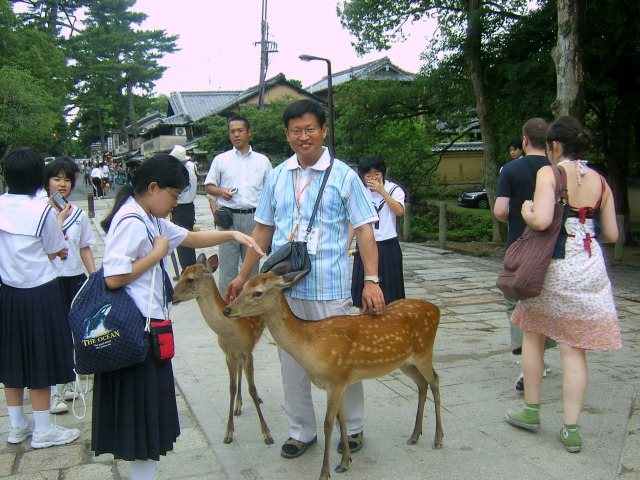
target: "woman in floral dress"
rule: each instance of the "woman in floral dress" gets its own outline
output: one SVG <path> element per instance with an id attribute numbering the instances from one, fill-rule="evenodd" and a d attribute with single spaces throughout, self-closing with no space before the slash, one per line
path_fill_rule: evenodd
<path id="1" fill-rule="evenodd" d="M 539 413 L 541 398 L 544 340 L 546 335 L 559 343 L 563 372 L 563 388 L 564 424 L 560 431 L 560 438 L 568 452 L 575 453 L 581 451 L 581 440 L 578 421 L 586 392 L 588 380 L 585 350 L 609 350 L 622 348 L 620 330 L 611 285 L 607 272 L 601 243 L 616 242 L 618 235 L 614 202 L 612 193 L 604 178 L 587 166 L 582 159 L 590 144 L 590 138 L 577 120 L 571 117 L 561 117 L 550 126 L 547 135 L 547 155 L 552 163 L 564 168 L 567 178 L 567 204 L 565 208 L 565 219 L 540 296 L 518 302 L 511 321 L 524 331 L 522 358 L 525 388 L 525 403 L 523 408 L 508 411 L 505 418 L 510 424 L 530 430 L 538 430 L 540 426 Z M 534 200 L 523 202 L 522 215 L 528 225 L 537 230 L 544 230 L 551 224 L 554 208 L 556 183 L 552 166 L 546 166 L 538 171 Z"/>

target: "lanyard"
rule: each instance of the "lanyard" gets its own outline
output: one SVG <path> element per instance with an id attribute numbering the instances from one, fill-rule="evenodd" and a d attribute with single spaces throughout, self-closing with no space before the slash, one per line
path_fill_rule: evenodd
<path id="1" fill-rule="evenodd" d="M 296 232 L 301 218 L 301 206 L 300 202 L 301 196 L 304 191 L 309 185 L 311 183 L 317 172 L 317 170 L 315 170 L 306 183 L 299 191 L 299 186 L 297 180 L 297 168 L 293 171 L 294 177 L 294 181 L 296 196 L 296 205 L 298 214 L 297 215 L 296 222 L 289 238 L 289 242 L 293 241 Z"/>

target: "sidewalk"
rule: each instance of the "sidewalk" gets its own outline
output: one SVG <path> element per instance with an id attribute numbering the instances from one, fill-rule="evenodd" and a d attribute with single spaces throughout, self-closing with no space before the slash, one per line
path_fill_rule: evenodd
<path id="1" fill-rule="evenodd" d="M 416 244 L 403 244 L 406 296 L 431 301 L 441 309 L 442 317 L 435 348 L 434 366 L 440 377 L 444 439 L 442 451 L 431 450 L 435 426 L 431 393 L 426 406 L 423 435 L 416 446 L 405 445 L 413 427 L 418 396 L 412 381 L 399 372 L 364 383 L 366 399 L 364 449 L 353 455 L 349 470 L 342 474 L 332 472 L 333 479 L 562 479 L 566 478 L 640 480 L 640 287 L 638 271 L 625 267 L 610 268 L 623 335 L 624 348 L 618 351 L 588 353 L 589 387 L 581 419 L 584 450 L 576 455 L 568 454 L 556 436 L 562 423 L 561 365 L 557 348 L 546 354 L 552 370 L 543 383 L 542 429 L 536 434 L 514 428 L 504 421 L 504 412 L 523 400 L 514 387 L 520 368 L 509 351 L 508 326 L 501 293 L 493 286 L 501 264 L 497 260 L 465 256 Z M 276 346 L 267 329 L 254 352 L 256 385 L 264 402 L 261 407 L 276 445 L 264 445 L 255 409 L 243 381 L 243 411 L 235 420 L 234 442 L 222 444 L 229 406 L 227 366 L 214 334 L 205 325 L 195 300 L 176 306 L 172 311 L 178 352 L 173 362 L 182 432 L 173 451 L 159 462 L 158 480 L 230 479 L 235 480 L 316 479 L 320 472 L 324 443 L 322 431 L 325 403 L 324 391 L 313 389 L 319 432 L 318 443 L 297 459 L 289 460 L 280 457 L 280 446 L 288 437 Z M 80 421 L 69 414 L 57 417 L 60 424 L 81 429 L 81 439 L 70 445 L 33 451 L 27 441 L 18 446 L 0 442 L 0 476 L 12 479 L 69 480 L 82 479 L 117 480 L 130 478 L 127 462 L 114 462 L 111 456 L 94 457 L 90 449 L 90 393 L 88 415 Z M 97 226 L 114 200 L 95 200 L 96 264 L 101 265 L 103 247 Z M 197 196 L 197 222 L 203 230 L 214 228 L 206 197 Z M 78 184 L 71 200 L 87 212 L 86 187 Z M 4 395 L 0 395 L 0 424 L 5 438 L 9 427 Z M 332 465 L 339 463 L 337 428 L 332 440 Z M 218 252 L 216 247 L 202 250 L 208 255 Z"/>

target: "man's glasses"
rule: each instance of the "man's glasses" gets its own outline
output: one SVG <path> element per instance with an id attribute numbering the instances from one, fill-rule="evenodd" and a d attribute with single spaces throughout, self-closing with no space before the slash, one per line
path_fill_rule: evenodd
<path id="1" fill-rule="evenodd" d="M 296 129 L 297 130 L 290 130 L 290 134 L 295 137 L 300 137 L 304 131 L 307 136 L 311 136 L 316 133 L 319 129 L 319 128 L 314 127 L 310 127 L 305 129 L 300 130 Z"/>

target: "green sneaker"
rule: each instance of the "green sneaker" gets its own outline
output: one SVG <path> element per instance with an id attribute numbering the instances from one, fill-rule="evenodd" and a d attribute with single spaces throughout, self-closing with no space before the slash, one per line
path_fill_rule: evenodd
<path id="1" fill-rule="evenodd" d="M 573 425 L 569 426 L 563 425 L 559 433 L 559 437 L 568 452 L 572 453 L 576 453 L 581 451 L 581 437 L 579 432 L 580 426 L 578 425 Z"/>
<path id="2" fill-rule="evenodd" d="M 525 403 L 524 407 L 520 409 L 511 409 L 506 412 L 506 420 L 509 424 L 532 431 L 538 431 L 540 427 L 539 406 L 532 406 Z"/>

